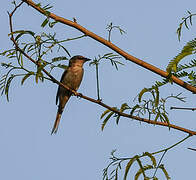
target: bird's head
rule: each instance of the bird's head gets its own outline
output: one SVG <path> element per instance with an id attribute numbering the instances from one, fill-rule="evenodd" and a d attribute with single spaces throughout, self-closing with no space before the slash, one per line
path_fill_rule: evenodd
<path id="1" fill-rule="evenodd" d="M 69 60 L 69 66 L 80 65 L 81 66 L 86 62 L 91 60 L 91 59 L 78 55 L 74 56 Z"/>

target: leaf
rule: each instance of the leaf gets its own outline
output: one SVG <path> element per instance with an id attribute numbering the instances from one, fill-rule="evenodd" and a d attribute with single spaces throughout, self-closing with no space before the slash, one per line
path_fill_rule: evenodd
<path id="1" fill-rule="evenodd" d="M 19 65 L 21 65 L 23 68 L 23 57 L 21 52 L 19 56 L 19 62 L 20 60 Z"/>
<path id="2" fill-rule="evenodd" d="M 178 36 L 178 40 L 180 41 L 181 34 L 182 24 L 181 22 L 176 32 Z"/>
<path id="3" fill-rule="evenodd" d="M 53 62 L 64 60 L 67 60 L 67 57 L 63 56 L 58 56 L 60 57 L 56 57 L 52 59 L 52 63 Z"/>
<path id="4" fill-rule="evenodd" d="M 144 93 L 148 92 L 148 89 L 147 88 L 143 88 L 141 92 L 140 92 L 138 96 L 138 100 L 141 104 L 141 99 Z"/>
<path id="5" fill-rule="evenodd" d="M 35 33 L 31 31 L 27 30 L 18 30 L 13 32 L 12 32 L 7 35 L 9 36 L 15 34 L 29 34 L 33 36 L 35 35 Z"/>
<path id="6" fill-rule="evenodd" d="M 170 180 L 171 179 L 168 173 L 164 167 L 164 165 L 162 163 L 159 167 L 163 172 L 165 176 L 167 179 L 168 180 Z"/>
<path id="7" fill-rule="evenodd" d="M 55 22 L 49 22 L 49 27 L 52 28 L 53 28 L 56 23 L 58 23 L 58 21 L 53 21 Z"/>
<path id="8" fill-rule="evenodd" d="M 141 107 L 137 104 L 132 108 L 132 109 L 130 113 L 131 117 L 132 116 L 135 110 Z"/>
<path id="9" fill-rule="evenodd" d="M 153 167 L 156 168 L 157 165 L 155 157 L 150 153 L 148 152 L 146 152 L 143 154 L 147 156 L 151 159 Z"/>
<path id="10" fill-rule="evenodd" d="M 5 88 L 5 94 L 7 98 L 8 103 L 9 102 L 9 98 L 8 93 L 9 95 L 9 89 L 11 82 L 15 76 L 13 75 L 12 75 L 8 78 Z"/>
<path id="11" fill-rule="evenodd" d="M 139 177 L 142 173 L 142 171 L 147 171 L 145 170 L 153 169 L 153 166 L 149 165 L 145 166 L 141 169 L 139 169 L 135 176 L 135 179 L 133 180 L 138 180 Z M 144 180 L 150 180 L 150 178 L 146 177 L 144 177 Z"/>
<path id="12" fill-rule="evenodd" d="M 44 28 L 47 24 L 49 22 L 49 18 L 47 17 L 43 22 L 41 25 L 42 28 Z"/>
<path id="13" fill-rule="evenodd" d="M 159 103 L 159 90 L 157 86 L 154 86 L 154 87 L 156 94 L 155 103 L 155 107 L 157 107 Z"/>
<path id="14" fill-rule="evenodd" d="M 115 176 L 115 180 L 118 180 L 118 167 L 116 170 Z"/>
<path id="15" fill-rule="evenodd" d="M 125 172 L 123 180 L 126 180 L 129 170 L 131 166 L 136 159 L 136 156 L 134 156 L 134 157 L 130 159 L 126 166 Z"/>
<path id="16" fill-rule="evenodd" d="M 42 8 L 43 10 L 47 10 L 52 8 L 54 6 L 51 6 L 48 4 L 43 7 Z"/>
<path id="17" fill-rule="evenodd" d="M 192 16 L 191 14 L 189 20 L 190 18 L 190 23 L 192 26 Z"/>
<path id="18" fill-rule="evenodd" d="M 110 118 L 114 113 L 115 112 L 110 112 L 110 113 L 104 120 L 102 124 L 101 130 L 103 131 L 106 124 Z"/>
<path id="19" fill-rule="evenodd" d="M 177 72 L 177 67 L 179 62 L 184 58 L 189 55 L 193 54 L 196 48 L 196 39 L 192 39 L 194 40 L 190 41 L 185 45 L 180 53 L 170 61 L 166 69 L 167 72 L 170 73 L 173 71 L 173 72 Z"/>
<path id="20" fill-rule="evenodd" d="M 63 49 L 69 56 L 70 57 L 71 57 L 70 53 L 68 51 L 64 46 L 60 46 L 62 49 L 63 47 Z"/>
<path id="21" fill-rule="evenodd" d="M 170 123 L 168 118 L 166 114 L 167 113 L 162 113 L 162 114 L 164 118 L 164 120 L 168 125 L 169 131 L 170 129 Z"/>
<path id="22" fill-rule="evenodd" d="M 107 110 L 103 112 L 100 118 L 101 119 L 108 113 L 112 111 L 108 109 Z"/>
<path id="23" fill-rule="evenodd" d="M 141 173 L 143 174 L 144 178 L 146 177 L 144 168 L 141 162 L 141 161 L 137 155 L 136 160 L 138 163 L 140 167 Z"/>
<path id="24" fill-rule="evenodd" d="M 34 4 L 36 5 L 34 6 L 41 7 L 41 3 L 36 3 L 38 4 Z"/>
<path id="25" fill-rule="evenodd" d="M 32 36 L 33 38 L 35 34 L 35 33 L 31 31 L 27 30 L 19 30 L 21 31 L 16 31 L 9 34 L 7 35 L 18 34 L 15 39 L 16 41 L 22 36 L 26 34 L 28 34 Z"/>
<path id="26" fill-rule="evenodd" d="M 30 72 L 26 74 L 21 81 L 21 85 L 23 85 L 25 80 L 32 75 L 34 75 L 34 72 Z"/>
<path id="27" fill-rule="evenodd" d="M 157 113 L 155 118 L 154 121 L 157 122 L 157 121 L 160 116 L 160 111 L 157 112 L 159 113 Z"/>
<path id="28" fill-rule="evenodd" d="M 126 109 L 130 109 L 128 105 L 126 104 L 128 103 L 123 103 L 121 106 L 120 110 L 118 111 L 121 112 L 122 112 L 126 110 Z M 120 117 L 120 115 L 118 115 L 116 119 L 116 124 L 118 125 Z"/>
<path id="29" fill-rule="evenodd" d="M 187 24 L 187 21 L 185 19 L 184 24 L 185 22 L 185 26 L 189 31 L 189 28 Z"/>

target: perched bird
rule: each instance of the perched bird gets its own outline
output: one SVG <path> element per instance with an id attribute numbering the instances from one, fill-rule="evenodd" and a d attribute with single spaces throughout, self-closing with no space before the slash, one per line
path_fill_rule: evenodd
<path id="1" fill-rule="evenodd" d="M 72 57 L 69 61 L 69 65 L 67 69 L 64 72 L 61 78 L 60 82 L 64 84 L 73 90 L 77 91 L 81 83 L 83 76 L 84 71 L 83 69 L 83 65 L 85 62 L 91 60 L 82 56 L 77 55 L 77 56 Z M 59 85 L 56 97 L 56 105 L 59 101 L 58 109 L 55 122 L 51 133 L 52 134 L 57 132 L 61 116 L 65 106 L 69 99 L 72 94 L 70 91 L 60 86 Z"/>

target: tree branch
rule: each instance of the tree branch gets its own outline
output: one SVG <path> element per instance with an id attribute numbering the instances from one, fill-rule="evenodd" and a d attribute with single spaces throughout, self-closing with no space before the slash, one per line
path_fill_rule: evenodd
<path id="1" fill-rule="evenodd" d="M 107 105 L 99 100 L 96 100 L 92 98 L 81 94 L 82 93 L 77 93 L 77 92 L 71 89 L 67 86 L 63 84 L 57 80 L 48 72 L 43 68 L 42 71 L 49 77 L 51 81 L 61 86 L 70 91 L 75 95 L 92 102 L 108 109 L 121 116 L 136 120 L 141 122 L 145 122 L 149 124 L 153 124 L 156 125 L 169 127 L 175 129 L 189 134 L 190 136 L 195 135 L 196 135 L 196 131 L 189 130 L 182 127 L 171 124 L 167 125 L 169 124 L 165 122 L 160 122 L 146 119 L 135 116 L 118 111 L 117 109 Z M 18 8 L 23 4 L 21 3 L 10 13 L 8 13 L 9 17 L 10 31 L 11 37 L 11 41 L 14 43 L 16 50 L 20 51 L 21 53 L 33 63 L 39 66 L 39 63 L 35 60 L 33 59 L 21 49 L 18 45 L 18 44 L 14 38 L 13 31 L 12 21 L 12 17 L 17 8 Z M 44 10 L 41 10 L 39 7 L 40 11 L 42 11 Z M 74 23 L 76 22 L 71 22 Z M 36 5 L 35 7 L 37 7 Z"/>
<path id="2" fill-rule="evenodd" d="M 72 27 L 78 30 L 88 36 L 99 42 L 113 50 L 124 57 L 125 59 L 137 64 L 165 78 L 169 77 L 168 76 L 168 72 L 166 72 L 150 64 L 135 57 L 124 51 L 112 43 L 99 36 L 92 32 L 86 29 L 75 21 L 71 21 L 62 17 L 56 15 L 52 13 L 47 13 L 47 16 L 55 20 L 64 24 Z M 196 93 L 196 87 L 194 87 L 181 80 L 176 77 L 172 75 L 171 77 L 172 81 L 191 92 Z M 44 10 L 35 4 L 33 1 L 29 0 L 21 0 L 26 3 L 41 13 L 45 15 L 46 15 L 46 14 L 45 10 Z"/>

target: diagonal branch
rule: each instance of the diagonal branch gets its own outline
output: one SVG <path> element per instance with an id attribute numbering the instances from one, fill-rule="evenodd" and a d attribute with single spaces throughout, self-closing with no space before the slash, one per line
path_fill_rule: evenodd
<path id="1" fill-rule="evenodd" d="M 80 25 L 75 21 L 71 21 L 62 17 L 56 15 L 52 13 L 47 13 L 47 17 L 49 17 L 53 19 L 58 22 L 60 22 L 64 24 L 72 27 L 78 30 L 88 36 L 99 42 L 113 50 L 124 57 L 125 59 L 137 64 L 165 78 L 169 77 L 168 76 L 168 72 L 166 72 L 150 64 L 135 57 L 124 51 L 112 43 L 99 36 Z M 196 87 L 194 87 L 176 77 L 172 75 L 171 77 L 172 81 L 191 92 L 196 93 Z M 46 11 L 41 8 L 35 4 L 32 0 L 21 0 L 26 3 L 41 13 L 45 15 L 46 15 Z"/>
<path id="2" fill-rule="evenodd" d="M 145 122 L 145 123 L 168 127 L 168 123 L 155 121 L 142 118 L 121 112 L 115 108 L 113 108 L 110 106 L 104 103 L 99 100 L 96 100 L 92 98 L 81 94 L 82 93 L 77 93 L 77 92 L 71 89 L 67 86 L 63 84 L 57 80 L 47 71 L 43 68 L 42 71 L 49 77 L 51 81 L 61 86 L 70 91 L 75 95 L 94 103 L 106 108 L 121 116 L 136 120 L 141 122 Z M 35 60 L 33 59 L 21 49 L 18 45 L 18 44 L 14 38 L 13 31 L 12 21 L 12 17 L 17 8 L 19 8 L 22 4 L 22 3 L 16 7 L 11 13 L 8 13 L 9 17 L 10 32 L 11 36 L 11 40 L 14 44 L 15 48 L 19 51 L 27 58 L 33 63 L 39 66 L 39 63 Z M 196 131 L 194 131 L 178 126 L 171 124 L 169 124 L 169 127 L 175 129 L 189 134 L 190 136 L 195 135 L 196 135 Z"/>

